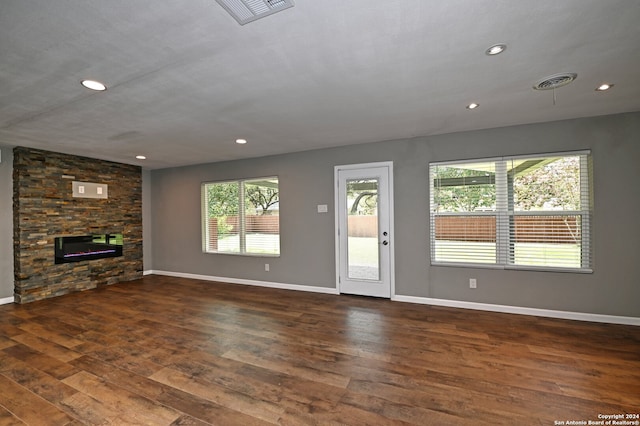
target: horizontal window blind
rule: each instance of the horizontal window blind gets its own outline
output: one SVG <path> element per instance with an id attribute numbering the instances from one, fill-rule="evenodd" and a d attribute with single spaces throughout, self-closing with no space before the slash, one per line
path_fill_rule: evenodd
<path id="1" fill-rule="evenodd" d="M 479 162 L 474 163 L 433 165 L 430 169 L 432 187 L 431 212 L 431 250 L 433 262 L 497 264 L 497 242 L 498 216 L 496 210 L 495 162 Z"/>
<path id="2" fill-rule="evenodd" d="M 572 153 L 441 163 L 431 163 L 430 168 L 430 235 L 432 264 L 453 265 L 474 265 L 513 268 L 566 270 L 590 272 L 592 262 L 590 238 L 591 206 L 590 179 L 590 157 L 587 152 Z"/>
<path id="3" fill-rule="evenodd" d="M 226 182 L 206 183 L 202 185 L 203 225 L 203 251 L 210 253 L 218 253 L 275 256 L 280 255 L 279 197 L 278 178 L 273 177 Z"/>

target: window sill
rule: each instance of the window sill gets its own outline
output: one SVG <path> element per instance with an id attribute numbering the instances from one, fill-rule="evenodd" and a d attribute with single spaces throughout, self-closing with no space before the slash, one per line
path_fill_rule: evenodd
<path id="1" fill-rule="evenodd" d="M 483 269 L 505 270 L 522 271 L 547 272 L 564 273 L 591 274 L 593 273 L 593 269 L 589 268 L 571 268 L 540 266 L 514 265 L 497 265 L 493 264 L 471 263 L 434 262 L 431 262 L 430 266 L 441 267 L 470 268 Z"/>
<path id="2" fill-rule="evenodd" d="M 204 254 L 223 255 L 239 256 L 254 257 L 258 257 L 277 258 L 281 256 L 281 254 L 277 254 L 257 253 L 247 253 L 227 252 L 207 251 L 203 251 Z"/>

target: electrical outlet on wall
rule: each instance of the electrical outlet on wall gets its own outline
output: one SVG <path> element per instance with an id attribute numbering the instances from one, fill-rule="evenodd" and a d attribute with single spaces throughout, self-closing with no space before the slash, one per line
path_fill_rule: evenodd
<path id="1" fill-rule="evenodd" d="M 265 270 L 266 272 L 270 271 L 270 265 L 267 263 L 265 263 Z"/>
<path id="2" fill-rule="evenodd" d="M 474 278 L 470 278 L 469 281 L 469 286 L 472 290 L 473 289 L 477 288 L 477 280 Z"/>

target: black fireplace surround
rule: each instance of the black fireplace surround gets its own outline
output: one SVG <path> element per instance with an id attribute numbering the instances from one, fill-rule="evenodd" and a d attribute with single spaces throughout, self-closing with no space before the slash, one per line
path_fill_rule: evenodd
<path id="1" fill-rule="evenodd" d="M 123 238 L 122 234 L 92 234 L 94 235 L 73 236 L 55 237 L 55 264 L 58 264 L 113 257 L 118 257 L 123 255 Z"/>

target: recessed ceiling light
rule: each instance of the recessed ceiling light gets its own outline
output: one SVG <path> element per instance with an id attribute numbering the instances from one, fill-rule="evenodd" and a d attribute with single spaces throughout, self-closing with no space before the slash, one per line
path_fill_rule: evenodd
<path id="1" fill-rule="evenodd" d="M 141 160 L 145 160 L 146 158 L 146 156 L 142 155 L 138 155 L 134 158 Z"/>
<path id="2" fill-rule="evenodd" d="M 107 89 L 106 86 L 102 83 L 98 81 L 92 80 L 83 80 L 81 83 L 83 86 L 89 89 L 97 91 L 103 91 Z"/>
<path id="3" fill-rule="evenodd" d="M 236 142 L 238 144 L 246 144 L 247 142 L 247 140 L 243 139 L 237 139 Z"/>
<path id="4" fill-rule="evenodd" d="M 486 55 L 492 56 L 497 55 L 505 51 L 507 47 L 506 44 L 495 44 L 487 49 L 485 52 Z"/>
<path id="5" fill-rule="evenodd" d="M 475 109 L 479 107 L 479 104 L 477 103 L 471 103 L 465 107 L 470 110 L 471 110 Z"/>
<path id="6" fill-rule="evenodd" d="M 615 85 L 613 84 L 605 84 L 607 83 L 600 85 L 599 87 L 594 90 L 598 91 L 606 91 L 613 87 Z"/>

